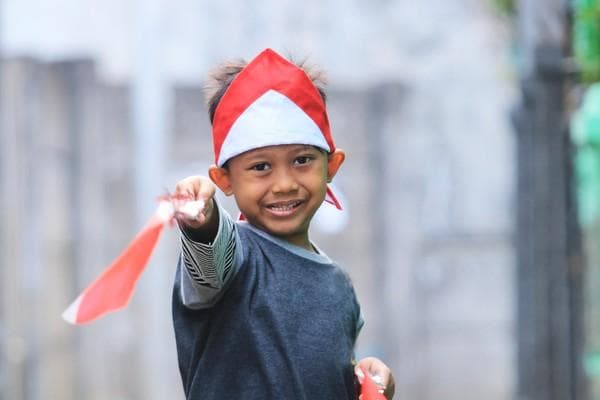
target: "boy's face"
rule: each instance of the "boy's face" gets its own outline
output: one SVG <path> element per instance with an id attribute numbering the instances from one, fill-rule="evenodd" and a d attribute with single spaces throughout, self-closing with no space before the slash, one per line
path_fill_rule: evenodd
<path id="1" fill-rule="evenodd" d="M 229 160 L 227 169 L 212 167 L 210 175 L 226 195 L 233 194 L 240 210 L 247 220 L 255 226 L 273 235 L 303 247 L 310 248 L 308 237 L 308 230 L 311 219 L 324 200 L 327 182 L 334 176 L 344 159 L 343 151 L 338 150 L 329 156 L 323 151 L 311 146 L 293 144 L 263 147 L 243 153 Z"/>

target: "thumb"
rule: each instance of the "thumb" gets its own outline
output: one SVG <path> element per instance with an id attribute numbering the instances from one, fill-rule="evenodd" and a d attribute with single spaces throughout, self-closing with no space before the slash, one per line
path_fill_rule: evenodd
<path id="1" fill-rule="evenodd" d="M 354 369 L 354 372 L 360 384 L 362 385 L 363 382 L 365 377 L 363 370 L 363 366 L 362 368 L 359 364 L 357 364 Z"/>

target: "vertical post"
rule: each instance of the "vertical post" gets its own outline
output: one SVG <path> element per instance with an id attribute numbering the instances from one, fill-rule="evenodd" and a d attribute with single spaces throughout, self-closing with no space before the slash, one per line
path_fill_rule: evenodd
<path id="1" fill-rule="evenodd" d="M 3 43 L 1 34 L 2 30 L 2 1 L 0 0 L 0 193 L 6 193 L 6 188 L 7 172 L 9 165 L 6 161 L 8 156 L 3 153 L 7 151 L 8 143 L 6 130 L 4 123 L 3 100 L 1 94 L 4 92 L 2 76 L 4 67 L 3 50 Z M 7 300 L 3 294 L 0 298 L 0 392 L 8 394 L 10 379 L 7 366 L 9 361 L 5 355 L 4 346 L 6 339 L 6 318 L 5 311 Z M 4 246 L 5 229 L 0 228 L 0 263 L 4 265 L 8 258 L 5 254 L 6 250 Z M 4 222 L 5 217 L 4 212 L 7 208 L 6 199 L 0 195 L 0 216 Z M 6 281 L 6 276 L 0 270 L 0 287 L 2 287 L 1 283 Z"/>
<path id="2" fill-rule="evenodd" d="M 161 62 L 160 26 L 162 6 L 161 0 L 143 1 L 136 1 L 136 12 L 137 20 L 136 27 L 135 60 L 132 96 L 134 152 L 134 182 L 136 213 L 136 224 L 141 224 L 148 218 L 153 209 L 152 199 L 160 189 L 164 167 L 164 156 L 166 119 L 165 86 Z"/>
<path id="3" fill-rule="evenodd" d="M 8 66 L 4 59 L 1 65 L 3 79 L 0 80 L 0 219 L 2 223 L 0 227 L 0 283 L 1 290 L 0 301 L 0 392 L 8 398 L 24 399 L 25 387 L 24 377 L 26 354 L 26 344 L 23 334 L 23 325 L 18 308 L 19 291 L 21 287 L 20 272 L 17 268 L 9 268 L 8 265 L 23 265 L 23 257 L 17 238 L 21 232 L 21 209 L 18 205 L 25 200 L 24 190 L 19 182 L 24 173 L 21 167 L 23 151 L 17 133 L 15 117 L 16 111 L 10 108 L 17 101 L 7 102 L 8 96 L 15 95 L 16 89 L 22 81 L 14 70 L 7 72 Z M 12 81 L 5 80 L 9 75 Z"/>
<path id="4" fill-rule="evenodd" d="M 152 213 L 156 205 L 154 199 L 164 189 L 163 184 L 164 179 L 167 117 L 167 90 L 162 62 L 162 20 L 166 3 L 161 0 L 137 0 L 135 4 L 136 15 L 135 38 L 135 65 L 132 91 L 133 133 L 134 207 L 135 211 L 136 229 L 142 226 Z M 170 298 L 170 288 L 173 272 L 172 268 L 148 268 L 138 288 L 138 297 L 144 303 L 139 313 L 140 317 L 136 322 L 137 330 L 140 334 L 139 349 L 140 372 L 139 393 L 145 399 L 162 399 L 170 397 L 167 386 L 162 378 L 160 365 L 172 349 L 167 345 L 168 341 L 162 334 L 164 327 L 169 325 L 169 308 L 161 300 Z M 155 264 L 160 258 L 160 245 L 153 258 Z"/>
<path id="5" fill-rule="evenodd" d="M 522 102 L 514 114 L 517 131 L 518 182 L 517 217 L 517 330 L 518 342 L 517 346 L 518 376 L 517 399 L 522 400 L 576 400 L 582 398 L 581 371 L 581 303 L 578 292 L 581 286 L 579 251 L 576 228 L 571 197 L 571 163 L 565 100 L 566 77 L 563 68 L 567 47 L 567 6 L 563 0 L 519 0 L 518 5 L 518 24 L 521 61 Z"/>

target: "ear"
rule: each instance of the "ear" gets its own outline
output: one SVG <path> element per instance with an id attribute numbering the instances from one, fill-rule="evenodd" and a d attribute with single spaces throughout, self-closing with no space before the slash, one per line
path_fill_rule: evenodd
<path id="1" fill-rule="evenodd" d="M 330 182 L 336 174 L 340 167 L 343 163 L 345 159 L 345 152 L 340 149 L 336 149 L 334 152 L 328 155 L 327 176 L 327 181 Z"/>
<path id="2" fill-rule="evenodd" d="M 210 178 L 213 182 L 225 195 L 229 196 L 233 193 L 230 180 L 229 171 L 225 168 L 219 167 L 213 164 L 209 168 L 208 173 Z"/>

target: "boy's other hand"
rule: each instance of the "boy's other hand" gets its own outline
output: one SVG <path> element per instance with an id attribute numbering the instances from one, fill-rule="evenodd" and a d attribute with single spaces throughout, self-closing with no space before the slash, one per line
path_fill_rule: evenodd
<path id="1" fill-rule="evenodd" d="M 369 373 L 376 384 L 382 388 L 384 396 L 389 400 L 393 398 L 395 391 L 395 382 L 390 369 L 380 360 L 374 357 L 367 357 L 360 360 L 355 367 L 355 373 L 360 380 L 358 381 L 362 383 L 363 374 L 361 368 Z"/>
<path id="2" fill-rule="evenodd" d="M 191 176 L 177 182 L 175 189 L 175 196 L 191 200 L 204 202 L 204 206 L 197 215 L 191 216 L 185 213 L 175 212 L 175 217 L 182 227 L 188 227 L 194 229 L 199 229 L 210 223 L 213 219 L 214 209 L 214 202 L 213 198 L 215 193 L 216 187 L 209 178 L 202 176 Z"/>

